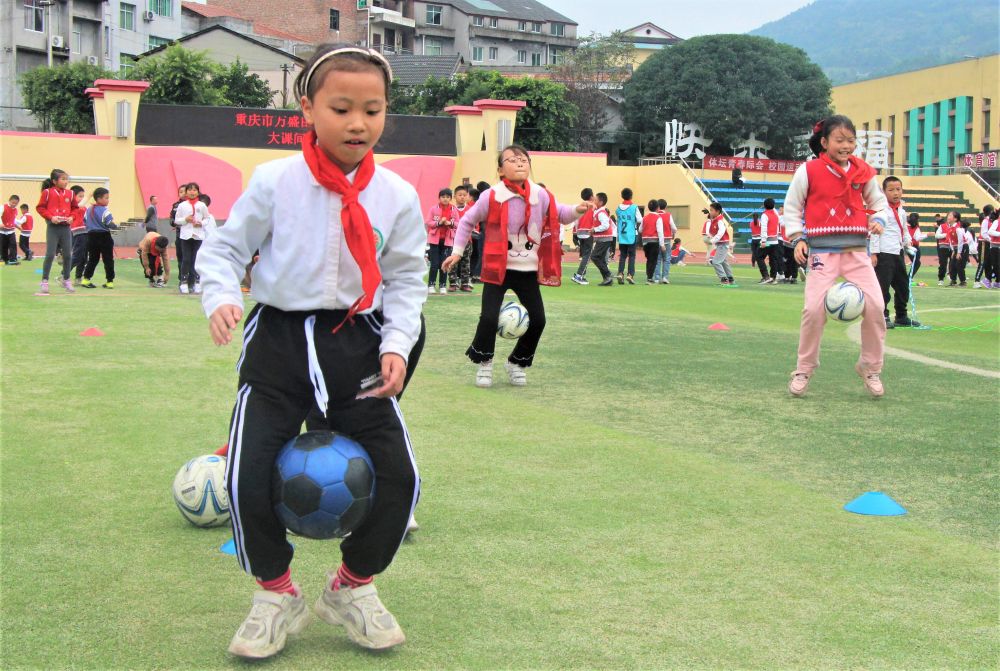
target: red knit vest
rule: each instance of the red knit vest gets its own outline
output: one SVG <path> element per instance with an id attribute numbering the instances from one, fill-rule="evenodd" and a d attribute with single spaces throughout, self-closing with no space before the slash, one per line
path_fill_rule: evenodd
<path id="1" fill-rule="evenodd" d="M 809 185 L 804 215 L 806 235 L 811 239 L 835 235 L 857 235 L 866 236 L 868 232 L 868 219 L 862 195 L 863 183 L 839 176 L 832 171 L 825 162 L 819 159 L 812 159 L 805 164 Z"/>
<path id="2" fill-rule="evenodd" d="M 483 230 L 483 259 L 480 279 L 485 282 L 502 286 L 506 275 L 508 254 L 508 235 L 505 211 L 509 202 L 499 203 L 496 199 L 494 190 L 490 189 L 489 204 L 487 217 Z M 543 215 L 541 238 L 538 247 L 538 283 L 547 286 L 561 286 L 561 262 L 562 250 L 560 236 L 560 224 L 554 196 L 547 190 L 549 201 L 548 211 Z"/>

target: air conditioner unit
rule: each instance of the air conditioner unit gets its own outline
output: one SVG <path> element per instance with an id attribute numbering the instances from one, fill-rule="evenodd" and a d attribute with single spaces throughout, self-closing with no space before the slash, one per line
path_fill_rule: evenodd
<path id="1" fill-rule="evenodd" d="M 149 22 L 153 20 L 155 15 L 152 11 L 147 11 L 142 12 L 142 18 L 144 21 Z"/>
<path id="2" fill-rule="evenodd" d="M 99 64 L 99 60 L 97 56 L 88 56 L 87 59 L 87 63 L 90 65 L 97 65 Z"/>
<path id="3" fill-rule="evenodd" d="M 50 39 L 50 43 L 51 47 L 59 49 L 64 47 L 64 40 L 63 36 L 57 35 L 52 35 Z"/>

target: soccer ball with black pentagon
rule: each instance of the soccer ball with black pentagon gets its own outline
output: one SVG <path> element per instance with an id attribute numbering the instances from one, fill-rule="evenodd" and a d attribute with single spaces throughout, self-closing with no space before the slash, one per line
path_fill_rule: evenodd
<path id="1" fill-rule="evenodd" d="M 362 523 L 372 507 L 375 481 L 373 464 L 365 451 L 358 443 L 343 435 L 328 431 L 309 431 L 289 441 L 278 454 L 272 479 L 274 511 L 287 529 L 295 534 L 316 539 L 326 539 L 345 536 Z"/>

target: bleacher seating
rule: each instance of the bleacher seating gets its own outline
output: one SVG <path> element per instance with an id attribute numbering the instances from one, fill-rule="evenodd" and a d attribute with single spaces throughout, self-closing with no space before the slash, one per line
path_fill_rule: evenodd
<path id="1" fill-rule="evenodd" d="M 713 197 L 721 204 L 731 220 L 736 231 L 737 253 L 749 252 L 749 229 L 752 213 L 761 211 L 763 200 L 769 197 L 774 199 L 776 208 L 782 206 L 790 181 L 747 181 L 742 189 L 734 188 L 730 179 L 698 180 L 699 184 L 709 198 Z M 943 214 L 956 209 L 965 220 L 973 223 L 972 231 L 978 230 L 977 207 L 965 198 L 964 192 L 959 191 L 907 188 L 904 195 L 905 210 L 920 214 L 920 223 L 924 232 L 931 232 L 935 223 L 934 214 Z"/>

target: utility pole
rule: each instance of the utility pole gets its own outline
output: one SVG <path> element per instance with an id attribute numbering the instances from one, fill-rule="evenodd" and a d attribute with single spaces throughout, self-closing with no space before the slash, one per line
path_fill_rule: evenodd
<path id="1" fill-rule="evenodd" d="M 52 43 L 51 14 L 51 8 L 54 4 L 54 0 L 40 0 L 39 5 L 45 8 L 45 27 L 46 41 L 47 63 L 47 67 L 51 68 L 53 66 Z"/>
<path id="2" fill-rule="evenodd" d="M 288 102 L 287 96 L 288 92 L 288 75 L 291 67 L 288 63 L 284 63 L 279 67 L 283 72 L 282 106 L 283 108 L 288 106 Z"/>

